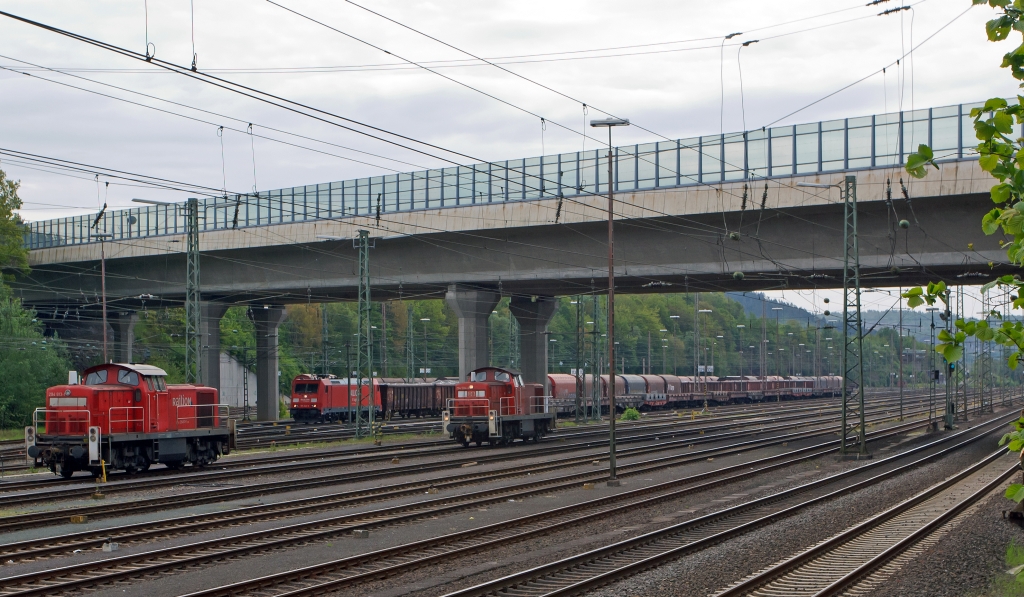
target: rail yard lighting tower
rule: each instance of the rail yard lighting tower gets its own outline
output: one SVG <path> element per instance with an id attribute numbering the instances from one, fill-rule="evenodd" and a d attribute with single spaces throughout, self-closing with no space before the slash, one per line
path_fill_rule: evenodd
<path id="1" fill-rule="evenodd" d="M 743 333 L 745 328 L 745 324 L 737 324 L 736 327 L 739 331 L 739 345 L 740 377 L 743 377 L 744 373 L 745 365 L 745 355 L 743 337 Z"/>
<path id="2" fill-rule="evenodd" d="M 672 375 L 679 375 L 679 370 L 678 363 L 676 359 L 676 343 L 679 342 L 679 315 L 669 315 L 668 318 L 672 320 L 672 325 L 674 326 L 675 332 L 673 336 L 677 342 L 672 344 Z"/>
<path id="3" fill-rule="evenodd" d="M 619 486 L 620 482 L 616 477 L 615 438 L 615 419 L 616 413 L 615 390 L 614 293 L 614 191 L 612 128 L 619 126 L 629 126 L 629 119 L 607 118 L 603 119 L 591 120 L 590 125 L 594 127 L 605 127 L 608 131 L 608 295 L 607 318 L 608 322 L 609 384 L 609 475 L 608 486 Z"/>
<path id="4" fill-rule="evenodd" d="M 426 379 L 426 375 L 429 371 L 427 365 L 427 324 L 430 320 L 430 318 L 421 318 L 420 321 L 423 322 L 424 338 L 424 348 L 423 369 L 424 379 Z"/>

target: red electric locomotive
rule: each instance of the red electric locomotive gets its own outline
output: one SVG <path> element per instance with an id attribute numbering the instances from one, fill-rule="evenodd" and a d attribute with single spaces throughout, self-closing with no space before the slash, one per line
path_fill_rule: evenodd
<path id="1" fill-rule="evenodd" d="M 357 393 L 356 387 L 360 382 L 355 379 L 340 379 L 330 374 L 301 374 L 293 379 L 290 414 L 295 421 L 305 423 L 343 421 L 355 421 L 357 408 L 362 408 L 364 418 L 368 416 L 371 400 L 377 416 L 382 411 L 381 404 L 380 379 L 372 379 L 372 391 L 369 377 L 362 379 L 361 391 Z"/>
<path id="2" fill-rule="evenodd" d="M 524 384 L 518 372 L 496 367 L 484 367 L 471 372 L 467 381 L 457 384 L 455 388 L 456 396 L 449 400 L 442 414 L 443 427 L 452 438 L 467 448 L 472 440 L 478 446 L 484 442 L 510 444 L 517 438 L 538 440 L 556 425 L 556 415 L 543 393 L 544 389 L 542 384 Z"/>
<path id="3" fill-rule="evenodd" d="M 192 385 L 166 385 L 164 370 L 149 365 L 112 363 L 92 367 L 84 372 L 85 383 L 54 386 L 47 390 L 46 405 L 33 412 L 33 425 L 25 429 L 26 452 L 30 465 L 43 466 L 67 478 L 80 469 L 99 474 L 101 466 L 133 472 L 147 470 L 152 463 L 162 463 L 171 468 L 179 468 L 188 463 L 198 466 L 212 463 L 235 446 L 235 421 L 228 419 L 228 406 L 218 404 L 217 389 Z"/>

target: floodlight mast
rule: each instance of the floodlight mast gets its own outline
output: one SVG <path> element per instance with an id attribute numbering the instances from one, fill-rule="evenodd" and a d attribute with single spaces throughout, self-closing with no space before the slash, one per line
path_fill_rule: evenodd
<path id="1" fill-rule="evenodd" d="M 616 475 L 615 419 L 616 415 L 615 391 L 614 290 L 614 192 L 612 128 L 618 126 L 629 126 L 629 120 L 619 118 L 592 119 L 590 125 L 595 128 L 604 127 L 608 129 L 608 281 L 608 306 L 607 310 L 608 330 L 609 374 L 608 390 L 609 400 L 609 486 L 619 486 L 620 482 Z"/>

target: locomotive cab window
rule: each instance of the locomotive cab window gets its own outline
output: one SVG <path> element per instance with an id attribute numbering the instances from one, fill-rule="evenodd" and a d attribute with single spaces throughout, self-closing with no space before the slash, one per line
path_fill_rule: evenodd
<path id="1" fill-rule="evenodd" d="M 470 375 L 470 381 L 475 382 L 483 382 L 487 381 L 487 371 L 480 371 L 476 372 L 472 372 Z M 504 374 L 498 373 L 499 376 Z"/>
<path id="2" fill-rule="evenodd" d="M 103 369 L 89 373 L 86 379 L 86 385 L 95 385 L 102 384 L 106 383 L 107 379 L 107 370 Z"/>
<path id="3" fill-rule="evenodd" d="M 139 384 L 139 378 L 138 373 L 133 371 L 123 370 L 118 370 L 118 383 L 135 386 Z"/>
<path id="4" fill-rule="evenodd" d="M 160 391 L 166 391 L 166 384 L 163 376 L 145 376 L 145 380 L 147 384 L 151 390 Z"/>
<path id="5" fill-rule="evenodd" d="M 509 382 L 511 379 L 510 373 L 498 371 L 500 372 L 495 372 L 495 380 L 499 382 Z"/>

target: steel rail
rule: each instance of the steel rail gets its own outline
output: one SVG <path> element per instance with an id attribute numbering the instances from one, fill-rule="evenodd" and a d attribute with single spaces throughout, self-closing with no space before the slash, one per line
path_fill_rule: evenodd
<path id="1" fill-rule="evenodd" d="M 780 588 L 792 593 L 792 583 L 797 582 L 802 589 L 799 593 L 817 596 L 836 595 L 922 539 L 983 497 L 989 494 L 1020 468 L 1018 463 L 1000 472 L 992 479 L 982 482 L 981 486 L 952 506 L 934 503 L 935 499 L 946 496 L 958 487 L 970 486 L 971 477 L 985 469 L 1007 454 L 1006 449 L 1000 449 L 955 474 L 894 506 L 863 521 L 826 540 L 744 580 L 716 594 L 715 597 L 737 597 L 741 595 L 775 595 Z M 887 526 L 912 513 L 928 517 L 927 522 L 898 539 L 890 536 L 900 531 Z M 833 581 L 827 574 L 839 566 L 850 570 Z M 884 531 L 883 537 L 870 537 L 874 531 Z M 843 551 L 841 559 L 836 557 L 839 550 Z M 850 545 L 860 539 L 862 544 Z M 773 585 L 784 585 L 773 590 Z"/>
<path id="2" fill-rule="evenodd" d="M 539 456 L 592 449 L 604 449 L 608 441 L 602 438 L 573 444 L 546 444 L 525 454 L 521 451 L 502 451 L 498 453 L 473 453 L 462 458 L 447 459 L 442 462 L 413 464 L 359 473 L 339 473 L 310 479 L 263 483 L 235 488 L 204 491 L 192 494 L 193 498 L 212 498 L 219 495 L 231 497 L 243 496 L 254 491 L 265 493 L 277 491 L 290 491 L 303 487 L 323 486 L 337 482 L 396 476 L 404 473 L 460 467 L 464 464 L 516 460 L 535 455 Z M 214 471 L 186 476 L 169 476 L 111 483 L 103 486 L 105 493 L 139 490 L 210 479 L 218 481 L 229 478 L 246 477 L 277 472 L 286 473 L 351 463 L 364 464 L 369 461 L 387 461 L 396 456 L 407 458 L 423 455 L 416 453 L 391 454 L 357 458 L 348 455 L 334 458 L 317 458 L 311 461 L 291 462 L 257 469 L 247 468 L 230 471 Z M 621 443 L 635 443 L 647 441 L 653 436 L 657 441 L 663 436 L 671 438 L 685 436 L 675 444 L 695 441 L 699 438 L 727 439 L 739 435 L 749 435 L 751 431 L 745 430 L 707 435 L 705 429 L 731 429 L 759 421 L 755 419 L 698 429 L 664 429 L 651 431 L 647 428 L 636 428 L 637 434 L 623 437 Z M 44 499 L 65 499 L 91 496 L 96 487 L 60 487 L 47 491 L 0 494 L 0 508 L 27 503 L 37 504 Z M 766 426 L 765 421 L 801 421 L 805 415 L 785 415 L 765 417 L 756 433 L 788 428 L 792 423 L 776 423 Z M 4 529 L 29 515 L 0 518 L 0 530 Z M 638 447 L 618 451 L 626 455 L 650 448 Z M 166 498 L 150 498 L 134 502 L 162 503 Z M 90 512 L 103 516 L 104 508 L 92 508 Z M 829 421 L 829 413 L 814 415 Z M 657 446 L 669 446 L 673 442 L 666 442 Z M 434 455 L 437 451 L 431 451 L 425 455 Z M 33 521 L 42 519 L 38 515 Z"/>
<path id="3" fill-rule="evenodd" d="M 729 467 L 739 474 L 691 485 L 687 484 L 707 478 L 714 473 L 706 473 L 584 502 L 481 527 L 288 571 L 190 593 L 186 597 L 218 597 L 241 594 L 252 595 L 274 595 L 278 597 L 304 597 L 324 594 L 362 582 L 391 577 L 440 561 L 450 561 L 453 556 L 473 556 L 488 548 L 506 546 L 511 542 L 549 533 L 553 530 L 577 525 L 621 512 L 621 507 L 613 505 L 624 501 L 632 508 L 649 506 L 769 472 L 838 451 L 838 439 L 806 449 L 812 453 L 769 465 L 772 457 Z M 903 458 L 954 439 L 954 434 L 897 455 Z M 750 465 L 767 464 L 751 471 Z M 991 431 L 968 440 L 975 441 Z M 272 590 L 284 587 L 284 592 Z M 597 507 L 597 511 L 583 512 Z M 335 578 L 325 579 L 328 574 Z M 881 438 L 874 435 L 873 441 Z"/>
<path id="4" fill-rule="evenodd" d="M 192 564 L 223 559 L 314 540 L 330 538 L 357 528 L 366 528 L 446 513 L 517 497 L 522 497 L 542 491 L 551 491 L 553 486 L 565 488 L 577 485 L 584 478 L 603 478 L 607 475 L 603 471 L 598 473 L 582 473 L 565 477 L 538 481 L 509 488 L 497 488 L 454 497 L 432 499 L 421 502 L 282 527 L 124 556 L 0 579 L 0 595 L 21 595 L 44 594 L 58 587 L 57 579 L 63 577 L 69 580 L 58 585 L 64 589 L 77 587 L 124 578 L 138 572 L 155 572 Z M 663 459 L 654 464 L 636 463 L 634 475 L 673 465 Z M 704 460 L 706 454 L 681 455 L 680 459 Z M 906 423 L 906 429 L 914 427 L 916 423 Z M 750 449 L 742 446 L 737 451 Z"/>
<path id="5" fill-rule="evenodd" d="M 649 533 L 451 593 L 444 597 L 463 597 L 506 594 L 560 596 L 582 594 L 662 564 L 794 514 L 813 505 L 859 490 L 908 471 L 926 462 L 948 454 L 962 446 L 964 441 L 934 454 L 829 492 L 787 505 L 787 499 L 847 478 L 893 460 L 899 456 L 889 457 L 803 485 Z M 753 511 L 781 501 L 781 508 L 759 516 Z M 1007 421 L 1018 414 L 1000 416 L 995 421 Z"/>
<path id="6" fill-rule="evenodd" d="M 382 499 L 386 496 L 417 494 L 432 487 L 455 486 L 470 483 L 477 483 L 485 479 L 497 479 L 521 476 L 528 472 L 545 472 L 591 462 L 596 458 L 600 460 L 604 455 L 587 454 L 539 463 L 509 467 L 484 474 L 472 473 L 368 488 L 308 498 L 302 501 L 320 508 L 328 499 L 347 500 L 363 500 L 368 497 Z M 760 439 L 754 439 L 725 446 L 660 458 L 665 462 L 672 463 L 681 458 L 701 458 L 711 455 L 726 455 L 765 446 L 818 436 L 831 430 L 826 426 L 813 428 L 799 433 L 792 433 Z M 64 521 L 71 515 L 97 516 L 101 517 L 119 514 L 104 505 L 62 510 L 58 512 L 40 512 L 12 516 L 0 519 L 0 530 L 11 530 Z M 732 433 L 693 438 L 622 450 L 624 456 L 633 456 L 692 446 L 720 441 L 723 435 L 734 436 L 743 434 Z M 137 513 L 169 506 L 174 507 L 181 504 L 176 495 L 119 504 L 123 510 Z M 254 488 L 249 486 L 216 491 L 223 500 L 269 493 L 265 484 Z M 281 484 L 294 489 L 303 482 L 283 481 L 274 483 L 275 487 Z M 349 481 L 358 480 L 356 473 L 346 473 L 339 476 Z M 423 465 L 413 465 L 417 473 L 428 469 Z M 920 420 L 906 424 L 907 428 L 920 426 Z M 7 545 L 0 547 L 0 554 L 9 553 Z M 272 510 L 274 505 L 261 506 L 264 512 Z M 377 472 L 363 473 L 371 478 L 379 476 Z M 924 413 L 926 409 L 923 405 L 919 412 Z"/>

